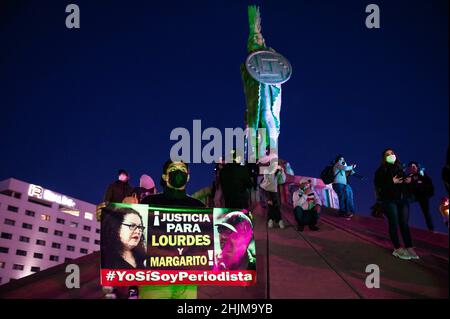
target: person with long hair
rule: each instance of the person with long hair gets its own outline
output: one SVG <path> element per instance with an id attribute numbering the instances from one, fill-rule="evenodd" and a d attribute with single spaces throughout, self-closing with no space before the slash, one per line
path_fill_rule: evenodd
<path id="1" fill-rule="evenodd" d="M 144 268 L 144 261 L 146 257 L 145 240 L 144 232 L 145 228 L 142 218 L 138 212 L 130 208 L 108 208 L 104 209 L 101 227 L 101 243 L 102 247 L 101 252 L 101 260 L 102 268 L 109 269 L 125 269 Z"/>
<path id="2" fill-rule="evenodd" d="M 406 260 L 415 259 L 420 259 L 414 250 L 409 226 L 409 203 L 412 197 L 411 191 L 409 186 L 412 178 L 406 175 L 401 164 L 394 151 L 390 148 L 383 150 L 381 164 L 375 173 L 374 183 L 377 196 L 377 200 L 381 203 L 384 213 L 388 219 L 390 237 L 394 247 L 393 256 Z M 398 234 L 398 228 L 403 238 L 404 248 L 401 246 Z"/>

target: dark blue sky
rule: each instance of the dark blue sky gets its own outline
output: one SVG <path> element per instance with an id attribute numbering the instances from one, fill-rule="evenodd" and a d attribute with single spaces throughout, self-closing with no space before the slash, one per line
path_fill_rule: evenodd
<path id="1" fill-rule="evenodd" d="M 338 153 L 343 153 L 349 161 L 359 164 L 359 172 L 369 178 L 365 181 L 353 180 L 357 210 L 366 215 L 374 201 L 373 174 L 379 164 L 381 151 L 388 146 L 394 148 L 402 161 L 417 160 L 426 167 L 436 186 L 436 194 L 432 202 L 433 219 L 440 230 L 444 229 L 437 208 L 439 199 L 445 194 L 440 175 L 448 145 L 449 121 L 448 79 L 448 1 L 252 1 L 147 1 L 41 1 L 2 1 L 0 5 L 0 179 L 13 177 L 38 184 L 56 191 L 95 203 L 100 201 L 107 185 L 115 179 L 117 169 L 123 167 L 130 171 L 135 186 L 141 174 L 148 173 L 157 181 L 173 142 L 168 139 L 171 130 L 179 126 L 191 129 L 193 119 L 202 119 L 202 127 L 237 127 L 243 125 L 244 97 L 239 67 L 247 55 L 246 44 L 248 29 L 246 6 L 253 3 L 261 5 L 263 34 L 267 44 L 286 56 L 293 66 L 293 77 L 284 86 L 281 116 L 280 156 L 288 160 L 297 175 L 318 176 L 323 166 Z M 213 170 L 209 164 L 191 165 L 190 193 L 211 183 Z M 65 27 L 65 6 L 70 3 L 79 4 L 81 11 L 81 30 L 70 30 Z M 365 7 L 370 3 L 379 4 L 381 11 L 381 30 L 370 30 L 365 27 Z M 412 211 L 412 225 L 424 227 L 424 220 L 415 204 Z"/>

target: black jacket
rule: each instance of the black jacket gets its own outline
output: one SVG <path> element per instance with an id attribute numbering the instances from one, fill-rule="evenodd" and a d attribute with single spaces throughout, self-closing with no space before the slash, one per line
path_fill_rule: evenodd
<path id="1" fill-rule="evenodd" d="M 243 201 L 248 201 L 248 189 L 254 186 L 250 177 L 248 167 L 241 165 L 237 163 L 229 163 L 224 166 L 220 172 L 220 182 L 225 200 L 226 201 L 230 199 L 234 200 Z"/>
<path id="2" fill-rule="evenodd" d="M 103 202 L 116 202 L 120 203 L 125 197 L 130 196 L 131 196 L 133 188 L 127 183 L 129 182 L 123 182 L 118 180 L 113 183 L 109 185 L 105 193 Z"/>
<path id="3" fill-rule="evenodd" d="M 146 196 L 141 202 L 141 204 L 147 204 L 157 206 L 185 207 L 197 207 L 202 208 L 206 206 L 200 201 L 194 198 L 189 196 L 183 191 L 176 190 L 166 187 L 162 193 Z"/>
<path id="4" fill-rule="evenodd" d="M 374 182 L 376 194 L 379 201 L 411 200 L 412 196 L 410 185 L 406 184 L 407 183 L 394 184 L 393 180 L 393 176 L 406 177 L 406 175 L 403 170 L 400 164 L 383 164 L 376 170 Z"/>
<path id="5" fill-rule="evenodd" d="M 431 178 L 427 175 L 414 174 L 412 177 L 411 187 L 413 194 L 416 199 L 431 198 L 434 194 L 434 187 Z"/>

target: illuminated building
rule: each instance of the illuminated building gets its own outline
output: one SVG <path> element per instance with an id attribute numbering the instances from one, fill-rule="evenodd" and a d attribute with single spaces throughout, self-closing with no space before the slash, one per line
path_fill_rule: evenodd
<path id="1" fill-rule="evenodd" d="M 100 226 L 95 217 L 95 205 L 54 192 L 37 185 L 27 183 L 13 178 L 9 178 L 0 182 L 0 284 L 6 283 L 12 279 L 17 279 L 98 250 L 100 241 Z"/>

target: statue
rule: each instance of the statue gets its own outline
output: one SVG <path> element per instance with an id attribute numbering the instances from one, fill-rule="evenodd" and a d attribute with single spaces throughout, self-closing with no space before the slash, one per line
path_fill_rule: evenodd
<path id="1" fill-rule="evenodd" d="M 249 25 L 250 31 L 247 43 L 247 49 L 249 54 L 246 60 L 245 64 L 241 65 L 241 72 L 246 100 L 246 107 L 245 120 L 247 132 L 247 146 L 246 148 L 248 161 L 255 163 L 257 158 L 264 157 L 267 148 L 272 152 L 277 153 L 278 145 L 278 138 L 280 131 L 281 85 L 290 78 L 292 71 L 290 63 L 280 54 L 271 48 L 266 47 L 265 41 L 261 33 L 261 20 L 259 8 L 255 6 L 249 6 L 248 11 Z M 260 128 L 265 129 L 265 135 L 257 131 Z"/>

